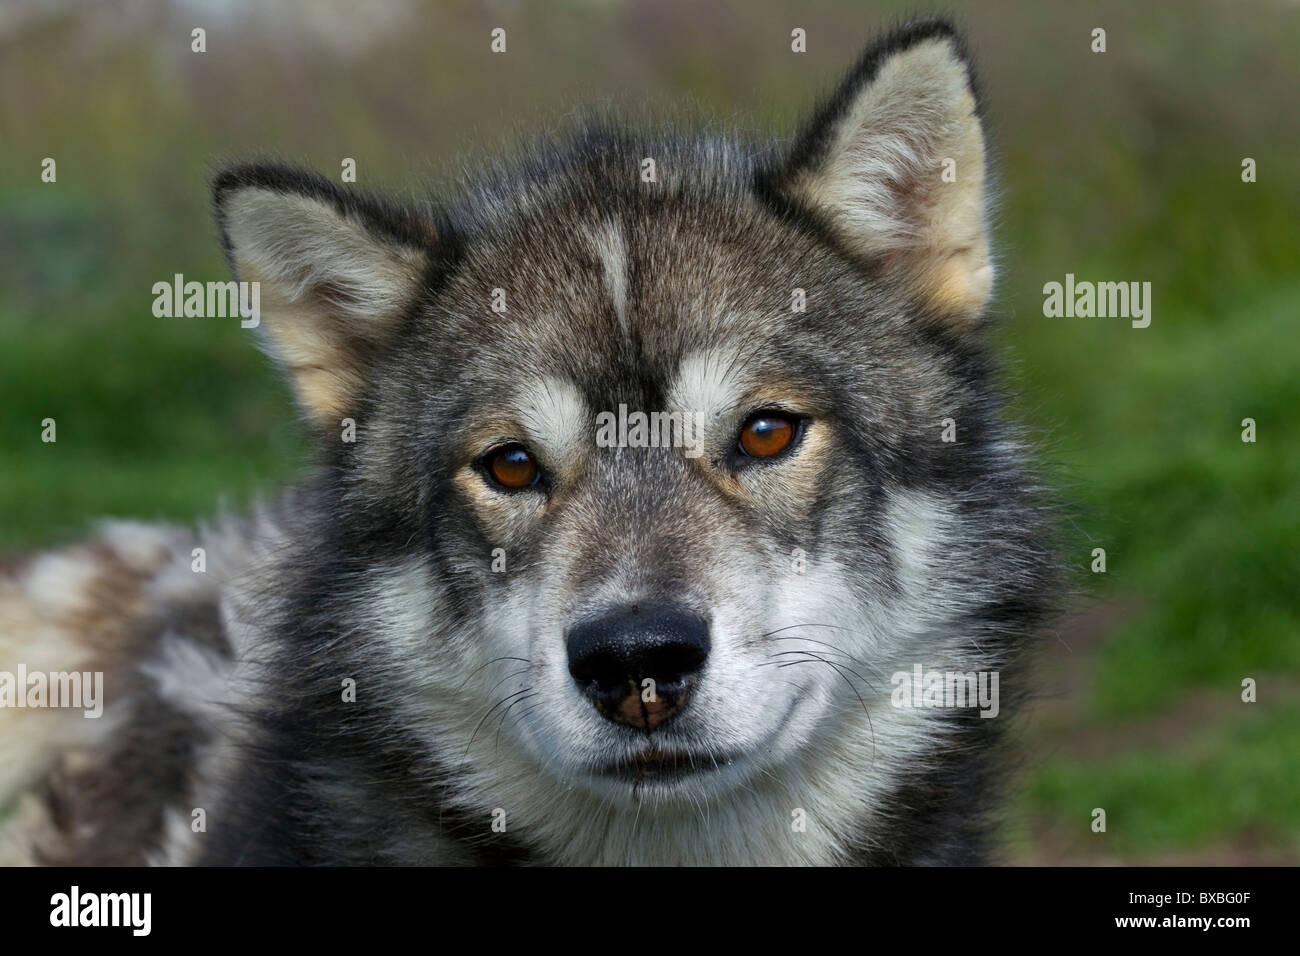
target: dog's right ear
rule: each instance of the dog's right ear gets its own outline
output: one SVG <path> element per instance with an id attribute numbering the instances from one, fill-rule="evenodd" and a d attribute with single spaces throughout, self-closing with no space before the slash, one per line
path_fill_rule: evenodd
<path id="1" fill-rule="evenodd" d="M 408 212 L 347 191 L 314 174 L 268 164 L 234 166 L 219 173 L 213 181 L 214 205 L 226 251 L 240 281 L 259 283 L 260 323 L 273 356 L 286 369 L 298 400 L 311 419 L 322 428 L 335 428 L 362 390 L 370 357 L 384 344 L 419 293 L 437 244 L 436 227 Z"/>

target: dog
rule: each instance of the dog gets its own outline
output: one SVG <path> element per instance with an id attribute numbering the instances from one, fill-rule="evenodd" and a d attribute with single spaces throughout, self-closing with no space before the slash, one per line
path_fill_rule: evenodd
<path id="1" fill-rule="evenodd" d="M 977 864 L 988 860 L 1007 771 L 1004 726 L 1024 692 L 1026 655 L 1059 601 L 1050 507 L 1022 429 L 1007 420 L 989 328 L 995 265 L 989 227 L 991 186 L 981 97 L 961 34 L 945 19 L 923 19 L 881 36 L 790 140 L 759 144 L 721 135 L 644 132 L 602 120 L 528 152 L 437 204 L 398 204 L 274 162 L 232 166 L 214 177 L 215 217 L 236 276 L 261 291 L 258 337 L 288 378 L 317 453 L 309 478 L 250 515 L 224 517 L 199 530 L 115 521 L 84 545 L 9 561 L 0 580 L 0 661 L 10 672 L 103 675 L 103 717 L 54 707 L 0 707 L 7 857 L 54 864 L 477 865 Z"/>

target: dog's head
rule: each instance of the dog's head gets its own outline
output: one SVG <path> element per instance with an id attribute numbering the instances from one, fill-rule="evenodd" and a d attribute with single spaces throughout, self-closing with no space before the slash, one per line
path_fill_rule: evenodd
<path id="1" fill-rule="evenodd" d="M 616 802 L 651 795 L 664 804 L 743 785 L 811 746 L 890 747 L 889 736 L 867 730 L 897 668 L 960 661 L 972 635 L 953 623 L 1018 594 L 1014 457 L 993 414 L 978 340 L 994 277 L 987 233 L 985 146 L 978 101 L 961 43 L 946 23 L 930 21 L 896 32 L 871 49 L 801 134 L 781 148 L 590 130 L 478 185 L 449 206 L 397 207 L 309 175 L 261 165 L 232 168 L 216 180 L 217 215 L 239 278 L 260 283 L 262 326 L 326 452 L 335 494 L 332 534 L 357 549 L 345 587 L 367 609 L 352 631 L 399 681 L 394 706 L 420 709 L 443 759 L 486 781 L 509 752 L 513 775 L 562 781 Z"/>

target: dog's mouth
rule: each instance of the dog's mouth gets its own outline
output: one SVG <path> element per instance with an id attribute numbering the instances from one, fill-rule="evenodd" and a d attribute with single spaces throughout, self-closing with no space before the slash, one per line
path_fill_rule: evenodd
<path id="1" fill-rule="evenodd" d="M 719 771 L 734 763 L 734 756 L 722 754 L 709 754 L 680 750 L 666 750 L 656 748 L 600 767 L 601 774 L 638 785 L 649 782 L 671 783 L 695 776 Z"/>

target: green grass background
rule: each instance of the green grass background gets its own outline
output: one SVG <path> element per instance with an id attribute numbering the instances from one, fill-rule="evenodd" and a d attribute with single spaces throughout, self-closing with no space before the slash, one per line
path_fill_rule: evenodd
<path id="1" fill-rule="evenodd" d="M 1092 639 L 1067 622 L 1052 642 L 1071 691 L 1025 721 L 1026 766 L 1005 841 L 1017 860 L 1300 860 L 1300 609 L 1297 319 L 1300 314 L 1300 123 L 1300 8 L 1277 2 L 1103 2 L 1081 5 L 994 1 L 948 5 L 967 25 L 982 72 L 1000 173 L 1000 330 L 1022 398 L 1016 411 L 1042 430 L 1044 462 L 1073 504 L 1069 558 L 1097 605 L 1120 609 Z M 898 3 L 731 1 L 386 4 L 360 15 L 349 4 L 262 8 L 231 3 L 16 5 L 0 32 L 0 551 L 73 541 L 100 515 L 197 520 L 219 504 L 237 507 L 293 478 L 305 453 L 284 389 L 237 320 L 153 318 L 151 285 L 177 272 L 202 280 L 226 277 L 207 206 L 206 176 L 216 159 L 273 153 L 336 175 L 343 156 L 357 158 L 360 184 L 412 195 L 502 142 L 550 128 L 576 104 L 640 106 L 690 97 L 734 127 L 778 134 L 849 64 L 868 34 L 915 7 Z M 1142 331 L 1121 320 L 1043 318 L 1041 286 L 1070 272 L 1080 279 L 1151 281 L 1154 321 Z M 489 55 L 488 31 L 507 27 L 509 54 Z M 808 30 L 809 53 L 788 52 L 792 27 Z M 1091 548 L 1107 549 L 1107 574 L 1088 574 Z M 206 27 L 208 53 L 190 53 L 192 27 Z M 57 159 L 58 183 L 40 183 L 40 161 Z M 1258 680 L 1259 702 L 1240 702 L 1242 678 Z M 1108 809 L 1107 833 L 1090 832 L 1093 807 Z M 1107 29 L 1107 53 L 1089 51 L 1092 28 Z M 57 419 L 57 444 L 39 441 L 43 418 Z M 1258 161 L 1258 182 L 1240 181 L 1244 156 Z M 1256 419 L 1258 442 L 1240 441 L 1244 417 Z"/>

